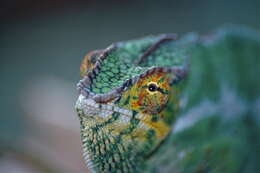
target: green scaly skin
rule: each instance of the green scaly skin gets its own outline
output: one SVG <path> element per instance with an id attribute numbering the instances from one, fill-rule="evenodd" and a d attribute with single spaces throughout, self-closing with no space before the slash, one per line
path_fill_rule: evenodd
<path id="1" fill-rule="evenodd" d="M 209 137 L 199 141 L 193 142 L 201 131 L 192 126 L 189 138 L 182 137 L 179 132 L 171 133 L 173 127 L 180 114 L 186 114 L 194 105 L 198 105 L 205 98 L 216 101 L 220 100 L 221 90 L 225 87 L 235 88 L 237 93 L 248 101 L 254 103 L 259 97 L 259 91 L 260 85 L 258 81 L 253 85 L 250 76 L 255 72 L 259 72 L 259 68 L 248 72 L 234 65 L 234 59 L 239 56 L 239 61 L 243 61 L 245 66 L 253 62 L 259 62 L 260 39 L 258 33 L 245 29 L 223 29 L 212 35 L 205 37 L 199 37 L 195 34 L 189 34 L 180 39 L 176 40 L 174 35 L 163 35 L 147 37 L 142 39 L 116 43 L 106 49 L 87 55 L 81 69 L 84 78 L 79 82 L 78 87 L 80 94 L 76 106 L 80 121 L 84 155 L 88 168 L 93 172 L 141 172 L 145 171 L 152 172 L 204 172 L 234 172 L 238 166 L 232 162 L 236 147 L 241 145 L 233 145 L 238 140 L 224 142 L 220 132 L 211 134 L 217 136 L 212 144 Z M 231 151 L 227 150 L 229 167 L 218 161 L 217 149 L 221 149 L 227 143 Z M 225 132 L 229 131 L 229 125 L 221 125 L 222 121 L 217 120 L 217 126 L 226 127 Z M 206 151 L 213 151 L 213 155 L 207 156 L 212 159 L 204 159 Z M 246 78 L 247 86 L 243 85 L 238 76 Z M 208 117 L 207 111 L 201 110 L 201 117 Z M 223 113 L 218 112 L 210 116 L 219 118 Z M 199 150 L 192 151 L 195 145 Z M 184 142 L 190 139 L 189 145 Z M 198 160 L 204 160 L 203 164 Z M 186 77 L 189 68 L 188 78 Z M 230 122 L 225 119 L 225 123 Z M 193 135 L 193 131 L 198 132 Z M 181 112 L 177 111 L 181 108 Z"/>

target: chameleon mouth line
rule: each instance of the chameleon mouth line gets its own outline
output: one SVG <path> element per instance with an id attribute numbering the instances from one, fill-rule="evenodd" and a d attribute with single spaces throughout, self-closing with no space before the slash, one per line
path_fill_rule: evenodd
<path id="1" fill-rule="evenodd" d="M 127 116 L 131 116 L 129 117 L 133 116 L 133 115 L 132 111 L 125 109 L 117 107 L 112 105 L 108 105 L 96 103 L 93 99 L 88 98 L 84 98 L 84 96 L 82 95 L 80 95 L 79 98 L 82 102 L 83 105 L 84 103 L 87 107 L 92 108 L 96 109 L 94 110 L 103 111 L 110 111 L 115 112 L 126 115 Z"/>
<path id="2" fill-rule="evenodd" d="M 98 116 L 102 118 L 108 118 L 112 113 L 116 112 L 117 113 L 121 113 L 119 114 L 124 116 L 120 116 L 120 120 L 126 123 L 130 122 L 131 118 L 133 118 L 133 117 L 140 120 L 144 120 L 145 116 L 145 115 L 140 113 L 134 114 L 133 111 L 132 111 L 114 106 L 112 105 L 108 105 L 97 103 L 93 99 L 89 98 L 85 98 L 85 96 L 84 95 L 80 95 L 78 100 L 82 106 L 84 115 L 90 115 L 94 116 L 94 115 Z M 146 127 L 141 121 L 138 123 L 144 127 Z"/>

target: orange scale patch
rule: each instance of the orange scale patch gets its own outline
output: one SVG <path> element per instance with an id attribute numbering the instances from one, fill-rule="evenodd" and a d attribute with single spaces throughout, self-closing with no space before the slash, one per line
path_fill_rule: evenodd
<path id="1" fill-rule="evenodd" d="M 132 102 L 131 105 L 134 109 L 139 107 L 140 105 L 136 102 Z"/>
<path id="2" fill-rule="evenodd" d="M 169 87 L 167 83 L 168 82 L 163 82 L 161 85 L 161 87 L 165 89 L 165 88 L 168 89 L 169 89 Z"/>
<path id="3" fill-rule="evenodd" d="M 140 107 L 141 104 L 141 100 L 142 101 L 145 95 L 144 91 L 143 93 L 142 91 L 139 96 L 139 98 L 137 103 Z"/>

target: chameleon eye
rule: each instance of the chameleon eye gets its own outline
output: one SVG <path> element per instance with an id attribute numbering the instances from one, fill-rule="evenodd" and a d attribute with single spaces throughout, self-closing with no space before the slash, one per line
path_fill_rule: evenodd
<path id="1" fill-rule="evenodd" d="M 153 84 L 149 84 L 148 86 L 148 90 L 152 92 L 157 91 L 157 89 L 158 89 L 156 85 L 152 83 Z"/>

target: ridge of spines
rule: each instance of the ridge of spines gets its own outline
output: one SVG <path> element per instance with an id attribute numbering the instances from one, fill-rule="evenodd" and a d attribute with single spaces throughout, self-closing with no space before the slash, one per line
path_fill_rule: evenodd
<path id="1" fill-rule="evenodd" d="M 102 67 L 102 63 L 110 53 L 120 46 L 121 42 L 113 44 L 112 44 L 103 51 L 101 55 L 99 55 L 99 56 L 92 70 L 91 70 L 81 79 L 77 85 L 77 90 L 78 88 L 79 93 L 87 97 L 92 97 L 96 102 L 100 103 L 104 103 L 110 101 L 119 97 L 121 93 L 125 90 L 131 85 L 135 84 L 140 78 L 143 78 L 151 74 L 160 72 L 171 73 L 176 77 L 175 81 L 178 81 L 182 79 L 186 76 L 188 70 L 188 66 L 184 65 L 183 67 L 163 67 L 153 66 L 149 68 L 142 73 L 138 75 L 132 77 L 121 84 L 122 85 L 110 90 L 109 92 L 101 94 L 96 94 L 92 92 L 88 89 L 92 82 L 100 71 Z M 158 41 L 149 48 L 146 52 L 150 50 L 150 49 L 154 49 L 158 47 L 158 43 L 159 44 L 165 41 L 171 40 L 175 40 L 177 36 L 173 35 L 165 34 L 160 37 L 159 41 Z"/>

